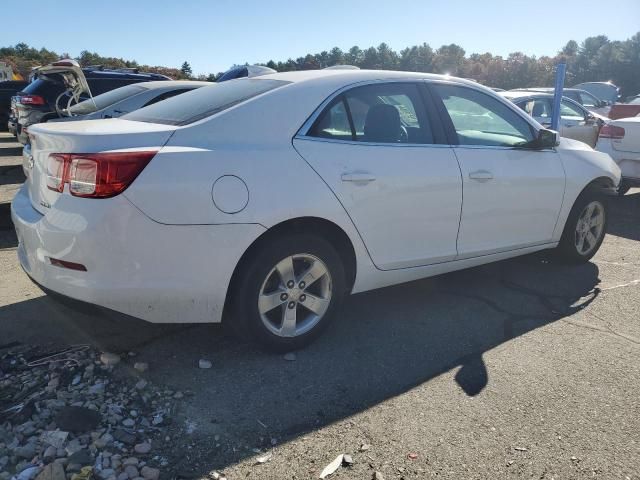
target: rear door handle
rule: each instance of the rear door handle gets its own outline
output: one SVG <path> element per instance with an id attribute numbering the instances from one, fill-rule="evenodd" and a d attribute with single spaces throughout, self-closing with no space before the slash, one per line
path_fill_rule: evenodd
<path id="1" fill-rule="evenodd" d="M 480 181 L 487 181 L 493 179 L 493 175 L 491 172 L 484 170 L 477 170 L 479 171 L 470 172 L 469 174 L 469 178 L 472 179 Z"/>
<path id="2" fill-rule="evenodd" d="M 342 182 L 366 183 L 368 183 L 376 180 L 376 178 L 373 174 L 369 173 L 344 173 L 341 177 Z"/>

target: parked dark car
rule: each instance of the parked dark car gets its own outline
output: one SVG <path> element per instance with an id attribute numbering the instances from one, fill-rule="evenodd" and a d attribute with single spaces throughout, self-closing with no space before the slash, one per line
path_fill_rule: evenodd
<path id="1" fill-rule="evenodd" d="M 0 130 L 5 131 L 8 127 L 8 122 L 10 114 L 11 104 L 11 97 L 15 95 L 19 91 L 23 89 L 28 85 L 27 81 L 8 80 L 10 81 L 6 81 L 0 82 Z"/>
<path id="2" fill-rule="evenodd" d="M 17 112 L 17 135 L 20 142 L 24 144 L 28 141 L 28 137 L 24 131 L 26 127 L 60 116 L 59 112 L 79 102 L 117 88 L 135 83 L 152 81 L 173 80 L 169 77 L 153 73 L 140 72 L 136 69 L 110 69 L 99 66 L 81 68 L 74 60 L 63 60 L 47 66 L 38 68 L 34 74 L 34 80 L 25 88 L 17 94 L 16 108 Z"/>

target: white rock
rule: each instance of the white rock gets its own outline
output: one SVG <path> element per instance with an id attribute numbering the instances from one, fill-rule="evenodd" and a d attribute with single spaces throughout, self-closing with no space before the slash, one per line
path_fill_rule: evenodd
<path id="1" fill-rule="evenodd" d="M 204 359 L 200 359 L 199 362 L 199 368 L 204 369 L 210 369 L 212 366 L 212 362 L 208 360 Z"/>
<path id="2" fill-rule="evenodd" d="M 121 360 L 119 355 L 114 353 L 106 352 L 105 352 L 101 354 L 100 359 L 101 363 L 108 366 L 118 364 Z"/>

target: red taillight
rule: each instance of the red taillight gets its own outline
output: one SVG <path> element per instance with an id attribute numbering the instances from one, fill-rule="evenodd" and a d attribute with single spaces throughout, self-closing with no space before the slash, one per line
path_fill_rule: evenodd
<path id="1" fill-rule="evenodd" d="M 625 129 L 621 127 L 616 126 L 609 124 L 605 124 L 601 129 L 599 134 L 600 138 L 622 139 L 625 135 Z"/>
<path id="2" fill-rule="evenodd" d="M 18 102 L 24 105 L 45 105 L 45 100 L 43 97 L 36 95 L 22 95 L 18 97 Z"/>
<path id="3" fill-rule="evenodd" d="M 96 198 L 109 198 L 117 195 L 127 188 L 146 166 L 158 151 L 137 151 L 133 152 L 115 152 L 84 154 L 50 154 L 47 169 L 47 186 L 52 190 L 63 192 L 64 184 L 69 183 L 69 191 L 73 196 Z"/>
<path id="4" fill-rule="evenodd" d="M 62 192 L 64 188 L 65 180 L 67 176 L 67 172 L 66 171 L 68 167 L 67 156 L 64 154 L 51 154 L 48 158 L 46 169 L 46 183 L 48 188 L 58 192 Z"/>

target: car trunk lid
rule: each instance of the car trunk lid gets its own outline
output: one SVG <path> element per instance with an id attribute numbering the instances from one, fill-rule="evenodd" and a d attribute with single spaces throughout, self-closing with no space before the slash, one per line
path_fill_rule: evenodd
<path id="1" fill-rule="evenodd" d="M 68 187 L 61 193 L 47 188 L 47 166 L 50 155 L 56 153 L 91 153 L 114 152 L 125 150 L 158 150 L 164 146 L 177 127 L 173 126 L 114 119 L 39 124 L 29 128 L 30 146 L 23 157 L 23 166 L 27 177 L 26 181 L 32 206 L 42 214 L 46 214 L 57 199 L 67 191 Z"/>

